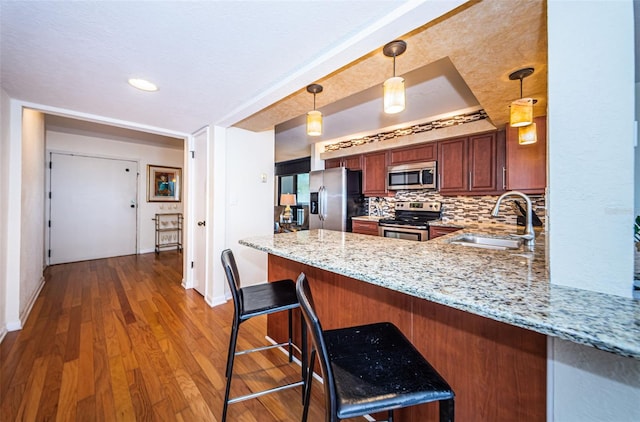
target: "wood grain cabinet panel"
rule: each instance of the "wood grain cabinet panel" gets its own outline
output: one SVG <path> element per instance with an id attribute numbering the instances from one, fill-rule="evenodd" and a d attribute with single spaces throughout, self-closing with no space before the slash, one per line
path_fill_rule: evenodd
<path id="1" fill-rule="evenodd" d="M 363 192 L 364 196 L 387 196 L 386 182 L 387 162 L 387 151 L 377 151 L 379 152 L 368 153 L 363 155 Z"/>
<path id="2" fill-rule="evenodd" d="M 437 226 L 430 226 L 429 229 L 429 240 L 434 239 L 441 236 L 460 230 L 461 229 L 457 227 Z"/>
<path id="3" fill-rule="evenodd" d="M 528 145 L 520 145 L 518 142 L 518 128 L 507 127 L 506 154 L 506 190 L 517 190 L 531 194 L 544 194 L 546 186 L 546 160 L 547 156 L 546 152 L 547 148 L 546 135 L 546 116 L 534 118 L 536 125 L 537 143 Z"/>
<path id="4" fill-rule="evenodd" d="M 504 131 L 476 135 L 468 137 L 448 140 L 438 142 L 438 160 L 439 190 L 442 195 L 476 195 L 499 194 L 504 191 L 503 173 L 504 159 Z"/>
<path id="5" fill-rule="evenodd" d="M 419 162 L 432 161 L 437 159 L 437 145 L 436 141 L 431 143 L 423 144 L 416 146 L 394 149 L 390 150 L 389 157 L 389 165 L 396 165 L 408 163 Z"/>
<path id="6" fill-rule="evenodd" d="M 438 142 L 438 160 L 439 190 L 441 194 L 464 192 L 468 190 L 468 166 L 467 137 Z"/>
<path id="7" fill-rule="evenodd" d="M 378 221 L 365 221 L 353 219 L 352 222 L 352 232 L 355 233 L 378 236 Z"/>
<path id="8" fill-rule="evenodd" d="M 485 422 L 546 421 L 546 336 L 538 333 L 496 321 L 337 274 L 269 254 L 269 280 L 296 279 L 302 271 L 307 275 L 319 318 L 324 329 L 329 329 L 385 321 L 393 322 L 449 383 L 456 393 L 455 408 L 456 420 Z M 414 421 L 438 421 L 437 402 L 403 409 L 393 418 L 399 422 Z M 268 336 L 277 341 L 286 341 L 288 324 L 286 312 L 268 315 L 267 326 Z M 294 311 L 295 343 L 300 344 L 300 314 L 298 308 Z"/>
<path id="9" fill-rule="evenodd" d="M 362 154 L 357 155 L 349 156 L 325 160 L 325 169 L 341 167 L 344 167 L 350 170 L 362 170 Z"/>

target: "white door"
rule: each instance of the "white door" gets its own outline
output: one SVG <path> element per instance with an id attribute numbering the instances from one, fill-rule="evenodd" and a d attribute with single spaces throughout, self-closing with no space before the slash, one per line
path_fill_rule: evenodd
<path id="1" fill-rule="evenodd" d="M 193 177 L 191 181 L 191 190 L 193 197 L 193 213 L 195 224 L 193 231 L 193 262 L 192 266 L 193 270 L 193 287 L 201 294 L 206 297 L 207 252 L 206 234 L 207 232 L 206 219 L 207 213 L 208 143 L 209 128 L 206 128 L 194 134 L 191 159 L 191 163 L 193 171 Z"/>
<path id="2" fill-rule="evenodd" d="M 137 162 L 124 160 L 58 153 L 50 153 L 50 209 L 49 264 L 55 264 L 133 254 L 137 253 L 137 184 L 138 166 Z"/>

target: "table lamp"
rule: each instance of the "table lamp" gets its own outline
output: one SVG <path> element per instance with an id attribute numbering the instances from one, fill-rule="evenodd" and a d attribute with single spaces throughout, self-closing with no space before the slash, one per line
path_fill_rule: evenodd
<path id="1" fill-rule="evenodd" d="M 283 215 L 283 221 L 289 223 L 291 222 L 292 218 L 291 210 L 290 205 L 296 205 L 296 194 L 281 194 L 280 199 L 280 205 L 286 205 Z"/>

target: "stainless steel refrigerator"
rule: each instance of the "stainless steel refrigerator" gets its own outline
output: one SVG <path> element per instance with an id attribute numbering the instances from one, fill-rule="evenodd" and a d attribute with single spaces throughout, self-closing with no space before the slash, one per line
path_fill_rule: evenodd
<path id="1" fill-rule="evenodd" d="M 352 232 L 352 217 L 365 214 L 364 201 L 361 186 L 362 172 L 354 171 L 342 167 L 310 172 L 309 180 L 310 186 L 310 196 L 309 229 L 323 229 Z"/>

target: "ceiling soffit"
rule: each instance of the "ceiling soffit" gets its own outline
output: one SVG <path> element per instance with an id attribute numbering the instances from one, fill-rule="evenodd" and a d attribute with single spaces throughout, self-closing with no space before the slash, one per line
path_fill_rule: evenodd
<path id="1" fill-rule="evenodd" d="M 396 62 L 396 74 L 402 75 L 445 57 L 450 59 L 496 127 L 502 127 L 508 122 L 510 101 L 519 97 L 519 82 L 509 80 L 508 75 L 515 70 L 525 67 L 535 67 L 535 73 L 523 82 L 523 95 L 539 100 L 534 109 L 536 115 L 545 115 L 547 106 L 547 49 L 546 0 L 485 0 L 472 1 L 402 37 L 408 44 L 407 50 Z M 316 82 L 324 86 L 323 94 L 316 97 L 316 104 L 318 108 L 382 83 L 392 73 L 392 65 L 388 57 L 383 56 L 382 47 Z M 234 126 L 253 131 L 269 130 L 278 124 L 304 114 L 309 110 L 311 99 L 303 86 L 299 91 L 247 118 Z"/>

